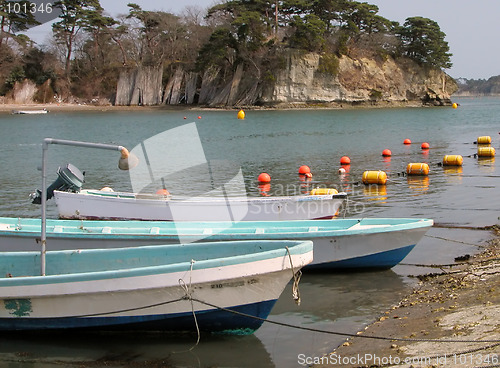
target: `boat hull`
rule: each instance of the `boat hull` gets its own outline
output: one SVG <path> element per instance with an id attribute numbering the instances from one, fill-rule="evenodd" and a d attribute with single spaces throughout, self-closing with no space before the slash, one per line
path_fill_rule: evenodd
<path id="1" fill-rule="evenodd" d="M 11 113 L 16 114 L 30 114 L 28 115 L 35 114 L 44 114 L 48 113 L 48 111 L 44 109 L 45 110 L 16 110 Z"/>
<path id="2" fill-rule="evenodd" d="M 347 195 L 343 194 L 270 197 L 220 197 L 172 198 L 166 199 L 156 195 L 138 195 L 131 193 L 110 192 L 87 190 L 77 193 L 55 191 L 54 195 L 58 210 L 60 219 L 138 220 L 159 221 L 268 221 L 291 220 L 320 219 L 331 218 L 337 214 Z"/>
<path id="3" fill-rule="evenodd" d="M 116 221 L 108 221 L 48 220 L 47 245 L 49 249 L 68 249 L 68 247 L 80 249 L 118 247 L 123 245 L 132 246 L 167 243 L 188 243 L 200 241 L 255 240 L 312 240 L 314 244 L 314 260 L 307 268 L 321 268 L 331 270 L 362 269 L 380 269 L 391 268 L 402 260 L 413 248 L 433 224 L 433 220 L 419 219 L 337 219 L 335 220 L 256 222 L 205 222 L 195 223 Z M 32 250 L 40 248 L 35 220 L 25 219 L 18 223 L 17 219 L 0 218 L 0 249 L 4 251 L 23 250 Z M 19 232 L 13 229 L 20 226 Z"/>
<path id="4" fill-rule="evenodd" d="M 312 260 L 312 244 L 308 242 L 277 242 L 279 247 L 270 251 L 258 251 L 259 244 L 271 242 L 254 242 L 255 246 L 245 255 L 234 254 L 207 260 L 185 261 L 170 265 L 162 265 L 162 257 L 167 259 L 172 252 L 171 248 L 184 246 L 150 246 L 126 249 L 52 252 L 47 253 L 47 270 L 55 270 L 55 275 L 39 276 L 25 276 L 21 270 L 28 263 L 35 264 L 40 259 L 37 254 L 19 256 L 15 253 L 10 253 L 15 262 L 8 261 L 9 255 L 2 254 L 2 271 L 8 271 L 9 277 L 0 279 L 0 330 L 50 330 L 73 329 L 182 331 L 196 331 L 196 322 L 201 330 L 213 332 L 228 331 L 244 333 L 252 332 L 262 324 L 293 274 L 291 264 L 295 272 Z M 75 259 L 90 252 L 110 263 L 97 270 L 93 264 L 86 266 L 87 272 L 69 271 Z M 199 253 L 224 254 L 224 249 L 229 243 L 188 245 Z M 148 253 L 155 252 L 153 266 L 145 264 L 133 267 L 139 257 L 146 258 Z M 234 247 L 246 247 L 248 242 L 232 242 Z M 58 265 L 63 261 L 68 262 L 67 269 L 60 270 Z M 236 315 L 228 310 L 244 313 L 257 318 Z M 136 258 L 123 256 L 124 252 L 134 253 Z M 53 256 L 54 253 L 66 253 L 65 257 Z M 109 266 L 112 270 L 100 270 Z"/>

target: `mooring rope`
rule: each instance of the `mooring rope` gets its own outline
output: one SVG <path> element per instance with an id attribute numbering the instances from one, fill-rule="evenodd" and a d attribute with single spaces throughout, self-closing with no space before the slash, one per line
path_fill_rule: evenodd
<path id="1" fill-rule="evenodd" d="M 353 333 L 349 333 L 325 330 L 308 327 L 294 325 L 288 323 L 275 321 L 260 317 L 251 315 L 241 312 L 222 307 L 194 298 L 193 299 L 194 301 L 223 311 L 265 322 L 285 327 L 314 332 L 349 337 L 357 337 L 371 339 L 394 341 L 419 342 L 451 343 L 496 343 L 500 344 L 500 340 L 488 340 L 490 339 L 480 340 L 458 339 L 459 340 L 441 339 L 410 338 L 402 338 L 382 336 L 372 335 L 360 335 Z"/>
<path id="2" fill-rule="evenodd" d="M 452 239 L 438 236 L 436 236 L 425 234 L 424 237 L 427 237 L 436 239 L 441 240 L 458 243 L 466 245 L 469 245 L 474 246 L 479 248 L 483 248 L 487 246 L 488 245 L 483 245 L 457 240 Z"/>
<path id="3" fill-rule="evenodd" d="M 300 306 L 301 300 L 299 286 L 300 280 L 302 275 L 302 271 L 299 269 L 296 274 L 294 270 L 293 262 L 292 261 L 292 257 L 289 249 L 287 245 L 286 247 L 285 247 L 289 257 L 289 262 L 290 262 L 293 280 L 292 287 L 292 297 L 296 304 Z"/>
<path id="4" fill-rule="evenodd" d="M 191 261 L 189 277 L 189 283 L 187 286 L 183 279 L 179 279 L 179 284 L 185 293 L 183 300 L 190 300 L 191 309 L 196 329 L 197 335 L 197 339 L 196 343 L 187 350 L 182 352 L 187 352 L 191 351 L 198 345 L 200 341 L 201 335 L 194 307 L 192 295 L 192 273 L 194 264 L 196 261 L 192 259 Z"/>

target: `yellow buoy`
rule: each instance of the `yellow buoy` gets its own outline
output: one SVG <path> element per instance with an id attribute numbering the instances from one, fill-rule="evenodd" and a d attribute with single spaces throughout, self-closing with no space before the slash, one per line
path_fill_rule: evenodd
<path id="1" fill-rule="evenodd" d="M 478 150 L 477 155 L 480 157 L 494 157 L 495 155 L 495 148 L 493 147 L 488 146 L 486 147 L 478 147 Z"/>
<path id="2" fill-rule="evenodd" d="M 363 172 L 362 178 L 362 182 L 365 184 L 382 184 L 380 185 L 386 184 L 387 180 L 387 174 L 383 171 L 379 170 L 381 171 L 367 171 Z"/>
<path id="3" fill-rule="evenodd" d="M 455 110 L 458 106 L 458 104 L 457 103 L 453 103 L 452 106 Z"/>
<path id="4" fill-rule="evenodd" d="M 477 138 L 477 144 L 491 144 L 492 141 L 490 136 L 482 136 Z"/>
<path id="5" fill-rule="evenodd" d="M 407 174 L 410 175 L 428 175 L 429 173 L 429 165 L 425 163 L 409 163 L 407 166 Z"/>
<path id="6" fill-rule="evenodd" d="M 315 188 L 310 191 L 310 195 L 321 195 L 338 194 L 338 192 L 336 189 L 332 188 Z"/>
<path id="7" fill-rule="evenodd" d="M 463 157 L 460 155 L 445 155 L 443 159 L 443 165 L 446 166 L 462 166 L 463 162 Z"/>
<path id="8" fill-rule="evenodd" d="M 238 115 L 237 113 L 237 118 L 239 119 L 243 119 L 241 120 L 245 119 L 245 112 L 243 110 L 239 110 Z"/>

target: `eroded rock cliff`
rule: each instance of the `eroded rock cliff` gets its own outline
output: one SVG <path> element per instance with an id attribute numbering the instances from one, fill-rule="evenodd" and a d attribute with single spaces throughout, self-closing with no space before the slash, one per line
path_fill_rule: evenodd
<path id="1" fill-rule="evenodd" d="M 116 105 L 141 104 L 197 104 L 214 107 L 227 107 L 257 105 L 285 107 L 300 107 L 320 104 L 324 106 L 369 105 L 400 105 L 404 104 L 419 105 L 451 105 L 450 97 L 458 88 L 456 82 L 441 70 L 423 67 L 408 59 L 400 58 L 396 60 L 390 57 L 376 59 L 365 57 L 353 58 L 345 56 L 338 58 L 330 54 L 329 60 L 326 55 L 289 50 L 283 54 L 283 62 L 280 68 L 272 71 L 272 78 L 264 81 L 245 69 L 243 63 L 234 68 L 233 74 L 223 73 L 216 68 L 202 74 L 184 71 L 182 66 L 176 67 L 172 72 L 165 86 L 161 86 L 161 70 L 142 68 L 122 72 L 118 82 Z M 155 78 L 145 78 L 153 73 Z"/>
<path id="2" fill-rule="evenodd" d="M 338 68 L 335 74 L 318 72 L 321 56 L 313 53 L 307 53 L 289 52 L 286 58 L 286 67 L 278 73 L 272 95 L 263 96 L 267 103 L 290 104 L 310 103 L 343 104 L 392 104 L 410 103 L 417 104 L 446 105 L 451 103 L 450 97 L 458 88 L 456 83 L 450 76 L 438 69 L 425 68 L 407 59 L 400 59 L 396 62 L 393 58 L 388 57 L 384 60 L 377 60 L 366 58 L 353 59 L 343 55 L 338 61 Z"/>

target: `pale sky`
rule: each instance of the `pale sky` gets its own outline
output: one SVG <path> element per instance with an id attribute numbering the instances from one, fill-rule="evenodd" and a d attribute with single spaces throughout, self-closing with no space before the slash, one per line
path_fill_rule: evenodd
<path id="1" fill-rule="evenodd" d="M 446 36 L 445 40 L 449 43 L 453 67 L 445 72 L 455 78 L 463 77 L 470 79 L 487 79 L 492 76 L 500 75 L 500 1 L 496 0 L 367 0 L 367 2 L 379 6 L 379 15 L 391 20 L 403 23 L 406 18 L 416 16 L 426 17 L 436 21 Z M 101 4 L 112 16 L 129 12 L 126 3 L 133 2 L 139 4 L 144 10 L 161 10 L 178 14 L 187 6 L 198 6 L 206 9 L 219 1 L 215 0 L 182 0 L 178 1 L 138 0 L 123 1 L 111 0 L 101 0 Z"/>

